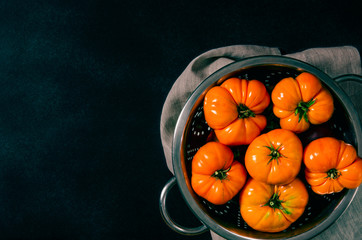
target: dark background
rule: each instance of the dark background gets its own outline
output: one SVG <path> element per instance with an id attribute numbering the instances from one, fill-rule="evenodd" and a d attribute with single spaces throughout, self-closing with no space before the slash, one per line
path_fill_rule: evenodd
<path id="1" fill-rule="evenodd" d="M 157 1 L 96 1 L 0 1 L 0 233 L 2 239 L 209 239 L 209 233 L 194 237 L 182 236 L 169 229 L 161 218 L 158 207 L 159 194 L 164 185 L 172 176 L 165 163 L 160 137 L 159 124 L 163 103 L 173 83 L 193 58 L 210 49 L 235 44 L 254 44 L 281 48 L 285 54 L 313 47 L 352 45 L 362 50 L 360 5 L 355 1 L 341 1 L 333 4 L 329 1 Z M 172 217 L 181 224 L 189 227 L 198 226 L 198 222 L 188 209 L 176 187 L 169 195 L 168 204 Z"/>

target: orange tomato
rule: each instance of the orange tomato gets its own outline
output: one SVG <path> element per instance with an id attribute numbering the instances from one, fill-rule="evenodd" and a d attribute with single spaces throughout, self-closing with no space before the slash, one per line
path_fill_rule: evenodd
<path id="1" fill-rule="evenodd" d="M 268 232 L 278 232 L 287 228 L 302 215 L 308 202 L 309 197 L 306 188 L 302 182 L 302 181 L 297 178 L 287 185 L 275 186 L 277 185 L 269 185 L 251 178 L 245 185 L 240 195 L 240 213 L 245 222 L 252 228 L 259 231 Z"/>
<path id="2" fill-rule="evenodd" d="M 305 149 L 303 160 L 306 167 L 305 174 L 306 179 L 315 193 L 323 195 L 342 191 L 345 188 L 351 189 L 356 188 L 362 183 L 362 159 L 358 157 L 355 148 L 351 145 L 331 137 L 324 137 L 312 141 Z"/>
<path id="3" fill-rule="evenodd" d="M 320 124 L 330 120 L 334 110 L 333 97 L 327 89 L 323 87 L 319 79 L 310 73 L 303 72 L 294 79 L 290 77 L 282 79 L 275 87 L 272 92 L 271 96 L 273 104 L 273 112 L 280 120 L 281 128 L 290 130 L 297 133 L 303 132 L 307 130 L 311 124 Z"/>
<path id="4" fill-rule="evenodd" d="M 237 161 L 234 161 L 234 155 L 230 148 L 220 143 L 214 142 L 208 142 L 197 151 L 192 161 L 192 172 L 191 183 L 192 187 L 197 194 L 212 203 L 216 205 L 224 204 L 233 198 L 242 188 L 246 181 L 247 173 L 242 164 Z"/>
<path id="5" fill-rule="evenodd" d="M 303 156 L 303 147 L 301 142 L 297 136 L 291 131 L 283 129 L 276 129 L 261 135 L 254 139 L 252 143 L 248 147 L 245 156 L 245 165 L 248 172 L 252 178 L 270 184 L 286 184 L 292 181 L 296 177 L 300 170 Z"/>
<path id="6" fill-rule="evenodd" d="M 265 87 L 260 81 L 254 80 L 248 80 L 236 78 L 230 78 L 221 84 L 210 89 L 207 93 L 204 100 L 204 113 L 206 121 L 210 127 L 214 129 L 217 139 L 222 143 L 228 145 L 245 145 L 250 143 L 254 138 L 258 136 L 265 127 L 267 122 L 265 116 L 261 115 L 261 114 L 270 103 L 270 97 Z"/>

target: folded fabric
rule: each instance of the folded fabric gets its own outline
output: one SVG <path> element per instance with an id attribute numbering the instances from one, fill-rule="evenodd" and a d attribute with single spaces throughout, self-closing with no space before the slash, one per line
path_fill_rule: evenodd
<path id="1" fill-rule="evenodd" d="M 268 47 L 252 45 L 234 45 L 210 50 L 204 53 L 192 60 L 173 85 L 165 101 L 162 112 L 160 125 L 161 139 L 167 165 L 170 171 L 173 173 L 172 160 L 172 143 L 175 126 L 180 113 L 188 98 L 200 83 L 210 75 L 219 69 L 231 63 L 242 59 L 248 57 L 264 55 L 281 55 L 280 49 L 273 47 Z M 285 56 L 301 60 L 310 64 L 318 68 L 332 77 L 335 77 L 346 74 L 356 74 L 360 75 L 362 73 L 360 56 L 358 50 L 351 46 L 344 46 L 340 47 L 320 48 L 314 48 L 295 53 L 287 54 Z M 358 214 L 352 214 L 361 212 L 362 208 L 361 204 L 362 198 L 362 194 L 359 190 L 356 198 L 343 216 L 332 226 L 314 239 L 356 239 L 361 236 L 360 219 Z M 213 240 L 221 240 L 222 238 L 214 233 L 211 233 Z"/>

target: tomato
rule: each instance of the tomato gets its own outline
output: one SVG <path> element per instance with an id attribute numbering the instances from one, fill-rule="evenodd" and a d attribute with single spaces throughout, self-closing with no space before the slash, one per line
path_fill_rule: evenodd
<path id="1" fill-rule="evenodd" d="M 271 96 L 273 104 L 273 112 L 280 120 L 281 128 L 290 130 L 297 133 L 303 132 L 307 130 L 311 124 L 320 124 L 328 121 L 331 117 L 334 110 L 333 97 L 327 89 L 323 87 L 319 79 L 310 73 L 303 72 L 294 79 L 291 77 L 282 79 L 279 83 L 277 83 L 272 92 Z"/>
<path id="2" fill-rule="evenodd" d="M 351 189 L 356 188 L 362 183 L 362 159 L 358 157 L 355 149 L 352 145 L 348 144 L 341 140 L 330 137 L 324 137 L 312 141 L 305 149 L 303 160 L 306 167 L 305 174 L 306 179 L 315 193 L 323 195 L 342 191 L 345 188 Z"/>
<path id="3" fill-rule="evenodd" d="M 233 198 L 242 188 L 246 181 L 247 173 L 243 165 L 237 161 L 234 161 L 233 153 L 229 147 L 217 142 L 208 142 L 197 151 L 192 161 L 192 170 L 191 183 L 192 187 L 197 194 L 212 203 L 216 205 L 224 204 Z"/>
<path id="4" fill-rule="evenodd" d="M 245 222 L 252 228 L 259 231 L 268 232 L 278 232 L 287 228 L 302 215 L 308 202 L 309 197 L 306 188 L 302 182 L 302 181 L 296 178 L 290 183 L 286 185 L 276 186 L 278 185 L 270 185 L 251 178 L 245 185 L 240 195 L 240 213 Z"/>
<path id="5" fill-rule="evenodd" d="M 229 78 L 219 86 L 216 86 L 212 88 L 206 93 L 204 101 L 204 113 L 206 121 L 210 127 L 214 129 L 217 139 L 222 143 L 228 145 L 248 145 L 266 126 L 266 117 L 261 114 L 270 103 L 270 97 L 265 87 L 260 81 L 254 80 L 248 80 L 236 78 Z"/>
<path id="6" fill-rule="evenodd" d="M 303 156 L 303 147 L 299 138 L 291 131 L 283 129 L 276 129 L 261 135 L 254 139 L 252 143 L 248 147 L 245 156 L 245 165 L 248 172 L 252 178 L 270 184 L 286 184 L 292 181 L 296 177 L 300 170 Z"/>

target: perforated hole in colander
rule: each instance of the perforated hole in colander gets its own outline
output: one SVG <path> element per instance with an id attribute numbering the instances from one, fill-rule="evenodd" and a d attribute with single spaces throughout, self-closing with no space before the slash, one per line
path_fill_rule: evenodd
<path id="1" fill-rule="evenodd" d="M 339 193 L 321 196 L 314 193 L 306 182 L 304 176 L 304 171 L 302 168 L 298 176 L 305 184 L 309 193 L 309 201 L 302 216 L 287 229 L 282 232 L 290 232 L 304 225 L 320 221 L 328 215 L 338 203 L 344 195 L 345 191 Z M 319 137 L 330 136 L 342 139 L 347 142 L 353 142 L 354 140 L 350 124 L 346 124 L 348 117 L 344 114 L 343 104 L 337 100 L 335 103 L 335 113 L 327 123 L 315 126 L 311 126 L 309 130 L 303 133 L 298 135 L 304 147 L 311 141 Z M 213 130 L 208 126 L 203 113 L 203 105 L 201 101 L 194 111 L 191 120 L 186 139 L 186 149 L 185 154 L 187 175 L 191 178 L 191 164 L 193 157 L 199 148 L 212 138 Z M 255 67 L 238 72 L 233 76 L 249 80 L 256 79 L 264 83 L 270 94 L 274 87 L 281 79 L 288 77 L 297 77 L 300 73 L 298 70 L 285 67 Z M 249 231 L 254 231 L 245 223 L 240 213 L 238 200 L 239 194 L 227 203 L 223 205 L 214 205 L 205 200 L 200 197 L 199 201 L 210 216 L 222 222 L 226 222 L 229 225 Z M 268 125 L 262 133 L 266 132 L 279 127 L 278 119 L 273 115 L 271 105 L 265 110 L 264 114 L 268 119 Z M 247 146 L 237 146 L 232 148 L 237 160 L 243 163 L 243 159 Z"/>

